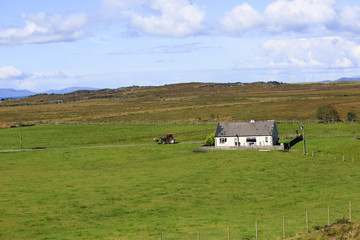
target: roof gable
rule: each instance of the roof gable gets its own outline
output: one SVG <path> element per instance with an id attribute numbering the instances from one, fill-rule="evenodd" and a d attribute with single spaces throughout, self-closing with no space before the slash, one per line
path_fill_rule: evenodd
<path id="1" fill-rule="evenodd" d="M 277 131 L 275 121 L 273 120 L 270 120 L 266 121 L 262 121 L 240 122 L 219 122 L 216 130 L 215 137 L 219 137 L 240 136 L 238 137 L 247 136 L 269 136 L 273 135 L 274 131 Z"/>

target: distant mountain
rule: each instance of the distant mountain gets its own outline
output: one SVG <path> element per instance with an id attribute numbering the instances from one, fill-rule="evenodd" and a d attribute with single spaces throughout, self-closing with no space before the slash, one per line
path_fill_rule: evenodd
<path id="1" fill-rule="evenodd" d="M 0 89 L 0 99 L 11 98 L 20 98 L 25 97 L 36 94 L 37 93 L 26 90 L 22 90 L 6 89 L 5 89 Z"/>
<path id="2" fill-rule="evenodd" d="M 20 98 L 27 97 L 31 95 L 41 94 L 38 92 L 34 92 L 27 90 L 4 89 L 0 89 L 0 101 L 1 99 L 12 98 Z M 45 93 L 48 94 L 63 94 L 70 93 L 75 91 L 84 90 L 98 90 L 97 88 L 85 87 L 69 87 L 71 88 L 67 88 L 58 90 L 49 90 L 44 92 L 40 92 L 43 94 Z"/>
<path id="3" fill-rule="evenodd" d="M 54 94 L 63 94 L 70 93 L 75 91 L 84 90 L 99 90 L 98 88 L 82 87 L 69 87 L 71 88 L 66 88 L 58 90 L 48 90 L 44 92 L 41 93 Z"/>
<path id="4" fill-rule="evenodd" d="M 346 78 L 348 77 L 344 77 L 340 78 L 336 80 L 328 80 L 322 81 L 323 83 L 332 82 L 336 82 L 351 81 L 360 81 L 360 77 L 354 77 Z"/>

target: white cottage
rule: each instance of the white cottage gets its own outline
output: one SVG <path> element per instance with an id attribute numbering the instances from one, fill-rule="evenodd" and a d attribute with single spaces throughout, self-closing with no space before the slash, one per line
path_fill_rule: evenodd
<path id="1" fill-rule="evenodd" d="M 219 147 L 256 146 L 272 146 L 278 144 L 278 133 L 275 121 L 274 120 L 262 121 L 256 121 L 252 120 L 249 122 L 219 122 L 215 134 L 215 147 Z"/>

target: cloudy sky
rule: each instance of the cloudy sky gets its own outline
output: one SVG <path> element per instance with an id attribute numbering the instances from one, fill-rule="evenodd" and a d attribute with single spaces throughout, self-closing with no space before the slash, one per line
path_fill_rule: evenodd
<path id="1" fill-rule="evenodd" d="M 236 0 L 215 1 L 203 0 L 76 0 L 0 0 L 0 88 L 26 89 L 36 91 L 74 87 L 114 88 L 133 85 L 159 85 L 183 82 L 244 82 L 267 81 L 298 82 L 318 81 L 343 77 L 360 76 L 360 2 L 356 0 L 255 0 L 248 1 Z"/>

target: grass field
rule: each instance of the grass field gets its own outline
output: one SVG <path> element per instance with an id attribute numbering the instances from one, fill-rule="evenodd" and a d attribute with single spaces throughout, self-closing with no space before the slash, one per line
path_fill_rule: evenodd
<path id="1" fill-rule="evenodd" d="M 23 148 L 57 148 L 70 147 L 114 145 L 133 144 L 151 144 L 155 143 L 153 139 L 164 135 L 165 133 L 170 132 L 174 134 L 177 142 L 188 141 L 204 141 L 206 136 L 215 131 L 216 124 L 200 124 L 196 125 L 186 124 L 149 125 L 119 124 L 92 124 L 88 125 L 74 124 L 69 125 L 48 125 L 25 127 L 21 128 Z M 0 149 L 16 149 L 20 148 L 20 128 L 13 128 L 9 129 L 0 129 Z"/>
<path id="2" fill-rule="evenodd" d="M 74 149 L 70 147 L 93 145 L 98 146 L 137 143 L 153 143 L 152 138 L 169 131 L 174 132 L 180 141 L 203 141 L 204 137 L 215 130 L 215 124 L 184 125 L 69 125 L 22 127 L 24 148 L 57 147 L 62 148 L 6 153 L 0 153 L 0 239 L 160 239 L 196 239 L 198 231 L 203 239 L 227 239 L 227 227 L 230 226 L 232 239 L 255 238 L 255 221 L 259 221 L 259 239 L 276 239 L 282 236 L 282 217 L 286 216 L 286 232 L 289 237 L 305 229 L 305 211 L 309 210 L 310 226 L 327 224 L 327 207 L 331 206 L 331 221 L 348 216 L 348 202 L 352 201 L 352 220 L 360 220 L 360 174 L 359 124 L 306 124 L 308 155 L 303 156 L 301 142 L 289 152 L 226 151 L 208 152 L 198 152 L 200 144 L 155 145 L 85 149 Z M 19 128 L 0 129 L 1 149 L 17 149 L 19 145 Z M 299 125 L 282 125 L 277 126 L 281 135 L 294 134 Z"/>

